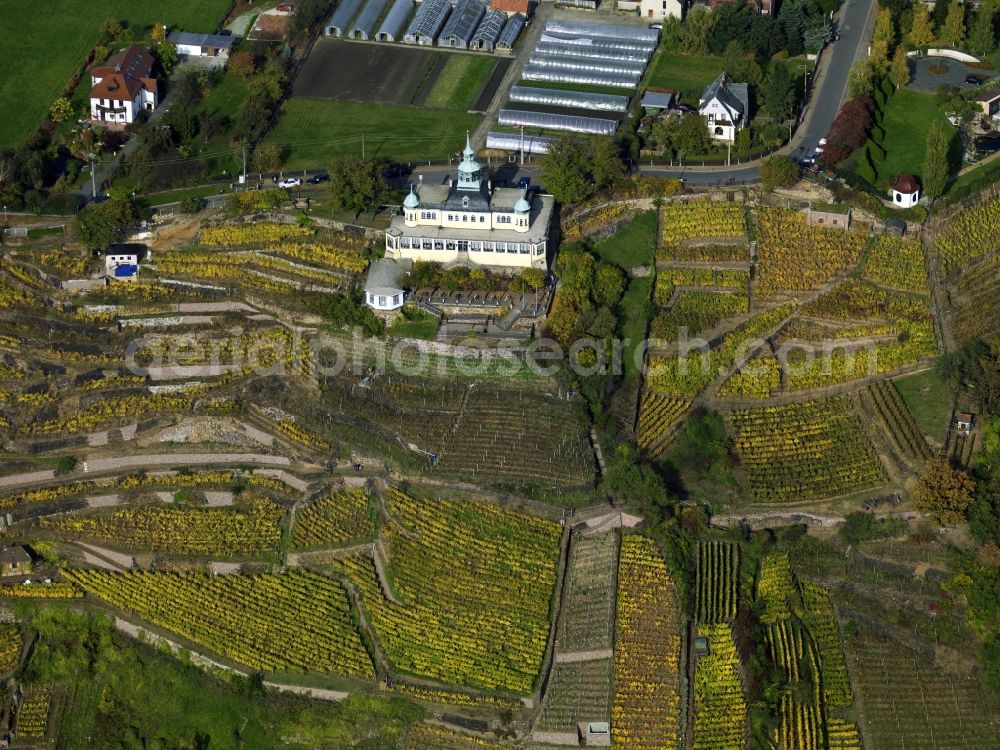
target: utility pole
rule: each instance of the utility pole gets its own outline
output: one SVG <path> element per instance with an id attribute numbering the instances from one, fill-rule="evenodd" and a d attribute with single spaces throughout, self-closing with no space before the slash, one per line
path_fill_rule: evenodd
<path id="1" fill-rule="evenodd" d="M 96 154 L 93 152 L 89 152 L 88 156 L 90 160 L 92 183 L 92 200 L 96 200 L 96 185 L 95 162 Z"/>
<path id="2" fill-rule="evenodd" d="M 366 134 L 362 133 L 362 161 L 366 160 L 365 159 L 365 135 Z"/>
<path id="3" fill-rule="evenodd" d="M 520 165 L 523 166 L 524 164 L 524 127 L 522 123 L 520 126 Z"/>
<path id="4" fill-rule="evenodd" d="M 244 185 L 246 184 L 247 166 L 246 148 L 246 144 L 244 142 L 242 152 L 243 150 L 243 171 L 242 176 Z"/>

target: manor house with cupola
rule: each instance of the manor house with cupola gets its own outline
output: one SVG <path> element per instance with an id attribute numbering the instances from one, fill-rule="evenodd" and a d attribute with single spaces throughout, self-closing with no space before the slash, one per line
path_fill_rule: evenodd
<path id="1" fill-rule="evenodd" d="M 495 188 L 485 177 L 468 141 L 455 179 L 444 185 L 413 185 L 403 204 L 402 214 L 394 217 L 386 234 L 386 258 L 443 263 L 462 262 L 471 265 L 517 269 L 531 267 L 545 269 L 548 238 L 555 198 L 525 189 Z"/>

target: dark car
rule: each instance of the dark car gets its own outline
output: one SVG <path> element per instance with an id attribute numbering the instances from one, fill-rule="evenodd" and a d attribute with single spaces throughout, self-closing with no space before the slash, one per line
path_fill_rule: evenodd
<path id="1" fill-rule="evenodd" d="M 400 164 L 390 164 L 383 169 L 383 176 L 388 179 L 405 177 L 411 173 L 412 169 L 406 165 Z"/>
<path id="2" fill-rule="evenodd" d="M 981 85 L 987 80 L 983 77 L 978 75 L 970 74 L 965 77 L 965 83 L 976 86 Z"/>
<path id="3" fill-rule="evenodd" d="M 687 104 L 682 103 L 678 103 L 675 105 L 675 109 L 683 113 L 688 114 L 697 114 L 697 109 Z"/>
<path id="4" fill-rule="evenodd" d="M 529 187 L 530 183 L 530 176 L 523 176 L 518 180 L 517 187 L 518 189 L 525 190 Z"/>
<path id="5" fill-rule="evenodd" d="M 307 182 L 310 184 L 317 184 L 331 180 L 329 174 L 325 173 L 320 173 L 308 178 Z"/>

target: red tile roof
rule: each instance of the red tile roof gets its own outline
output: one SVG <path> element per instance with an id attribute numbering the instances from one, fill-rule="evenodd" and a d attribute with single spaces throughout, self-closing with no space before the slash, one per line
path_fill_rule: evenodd
<path id="1" fill-rule="evenodd" d="M 914 193 L 918 191 L 919 187 L 915 179 L 912 175 L 905 174 L 899 176 L 897 179 L 893 189 L 898 192 L 906 194 Z"/>
<path id="2" fill-rule="evenodd" d="M 493 10 L 500 10 L 509 13 L 520 13 L 527 16 L 529 8 L 529 0 L 491 0 L 490 7 Z"/>
<path id="3" fill-rule="evenodd" d="M 157 79 L 150 77 L 155 60 L 149 52 L 135 44 L 113 55 L 102 65 L 91 70 L 93 76 L 102 79 L 91 88 L 90 98 L 120 100 L 133 100 L 143 88 L 154 93 L 157 88 Z"/>

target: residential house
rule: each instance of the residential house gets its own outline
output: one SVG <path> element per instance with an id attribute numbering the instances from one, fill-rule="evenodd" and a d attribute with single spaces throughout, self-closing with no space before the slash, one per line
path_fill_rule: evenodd
<path id="1" fill-rule="evenodd" d="M 149 52 L 136 44 L 132 45 L 113 55 L 102 65 L 91 70 L 90 114 L 92 120 L 103 123 L 114 123 L 124 125 L 133 123 L 141 111 L 152 111 L 158 104 L 158 82 L 152 75 L 154 59 Z"/>
<path id="2" fill-rule="evenodd" d="M 233 49 L 239 42 L 239 37 L 228 35 L 222 35 L 195 33 L 180 31 L 173 31 L 167 37 L 167 41 L 175 45 L 179 57 L 183 59 L 187 58 L 206 57 L 227 59 Z"/>
<path id="3" fill-rule="evenodd" d="M 663 19 L 669 16 L 673 16 L 679 19 L 683 19 L 684 5 L 683 0 L 640 0 L 637 4 L 639 9 L 639 13 L 641 17 L 649 19 Z M 629 7 L 634 7 L 636 3 L 629 3 Z M 619 2 L 619 8 L 622 9 L 623 3 Z"/>
<path id="4" fill-rule="evenodd" d="M 747 83 L 735 83 L 725 71 L 704 89 L 699 101 L 698 113 L 706 118 L 709 133 L 712 139 L 734 143 L 738 132 L 747 125 L 749 118 L 749 95 Z"/>
<path id="5" fill-rule="evenodd" d="M 120 252 L 112 250 L 105 256 L 105 270 L 107 278 L 122 281 L 132 281 L 136 279 L 138 270 L 139 257 L 136 253 Z"/>
<path id="6" fill-rule="evenodd" d="M 1000 88 L 990 88 L 986 90 L 977 92 L 972 98 L 972 101 L 979 107 L 984 114 L 992 118 L 996 118 L 1000 117 Z"/>
<path id="7" fill-rule="evenodd" d="M 394 216 L 385 238 L 385 258 L 444 263 L 459 262 L 474 265 L 511 269 L 532 267 L 543 269 L 547 267 L 547 244 L 555 199 L 550 195 L 528 194 L 526 190 L 511 188 L 495 188 L 486 180 L 468 140 L 458 170 L 458 179 L 447 185 L 422 185 L 413 187 L 403 203 L 402 216 Z"/>
<path id="8" fill-rule="evenodd" d="M 968 435 L 975 426 L 975 415 L 971 413 L 961 412 L 957 412 L 954 419 L 956 432 L 960 435 Z"/>
<path id="9" fill-rule="evenodd" d="M 21 574 L 31 572 L 32 559 L 24 547 L 17 546 L 0 549 L 0 574 L 5 575 Z"/>

